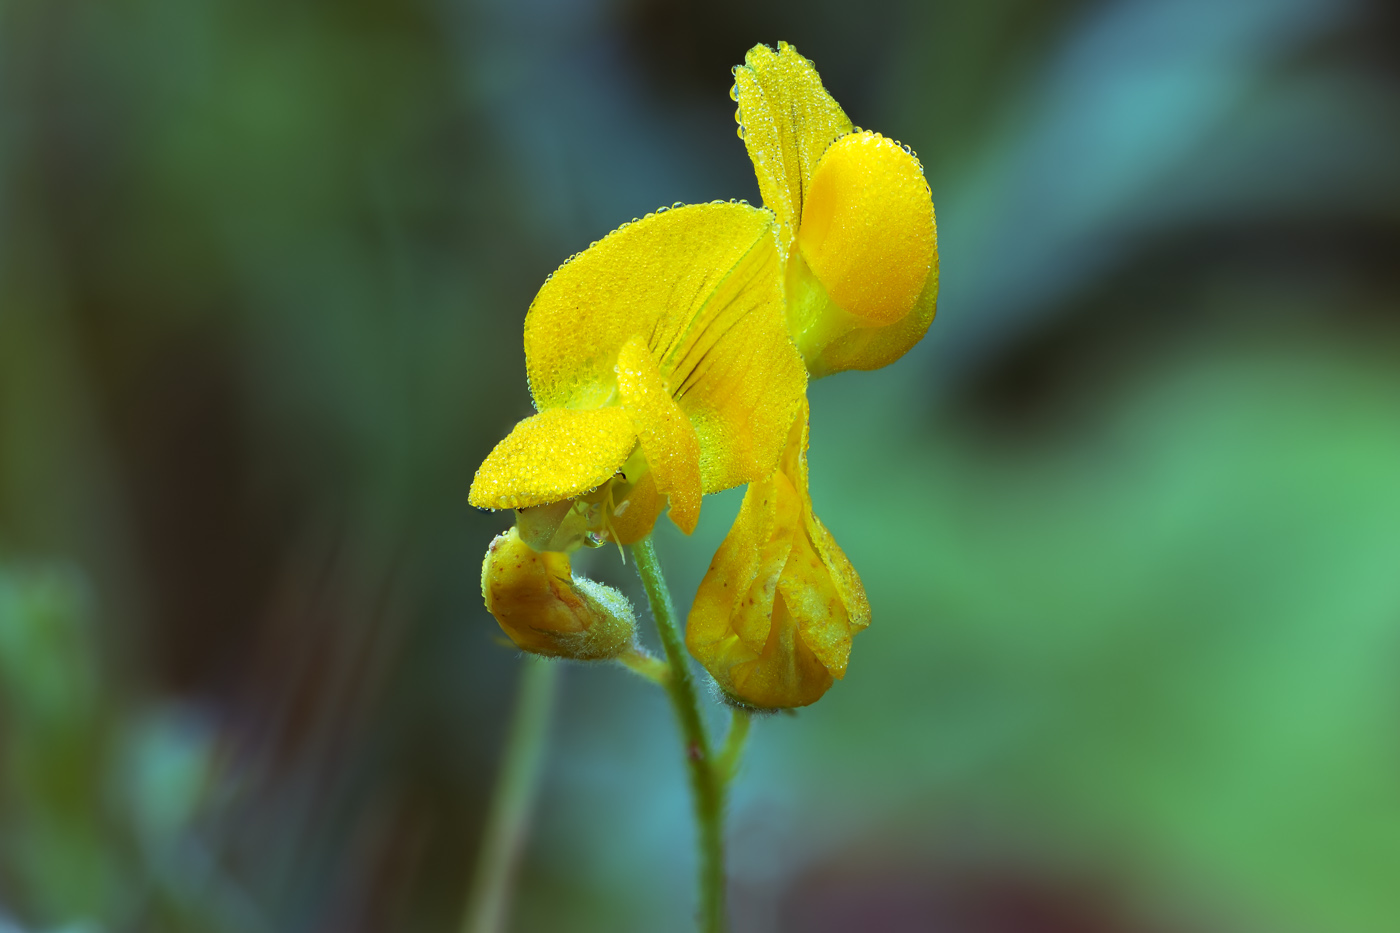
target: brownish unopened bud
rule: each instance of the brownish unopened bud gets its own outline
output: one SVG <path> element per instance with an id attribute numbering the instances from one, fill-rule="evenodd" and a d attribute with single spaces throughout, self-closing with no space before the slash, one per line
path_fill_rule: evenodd
<path id="1" fill-rule="evenodd" d="M 515 526 L 506 533 L 494 538 L 483 563 L 482 591 L 486 606 L 509 637 L 520 649 L 536 654 L 580 660 L 605 660 L 617 657 L 635 641 L 635 617 L 630 603 L 621 593 L 609 587 L 572 574 L 568 554 L 554 551 L 537 551 L 522 540 Z"/>

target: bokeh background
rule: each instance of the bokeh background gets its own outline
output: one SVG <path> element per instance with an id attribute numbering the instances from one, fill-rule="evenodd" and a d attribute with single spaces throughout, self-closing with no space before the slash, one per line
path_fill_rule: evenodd
<path id="1" fill-rule="evenodd" d="M 0 4 L 0 931 L 437 931 L 457 926 L 521 664 L 480 604 L 478 561 L 508 517 L 469 509 L 465 494 L 476 464 L 530 407 L 520 339 L 524 310 L 550 270 L 608 230 L 661 204 L 758 195 L 733 119 L 729 70 L 755 42 L 793 41 L 856 122 L 908 142 L 922 157 L 938 208 L 943 280 L 939 313 L 927 339 L 894 368 L 814 384 L 812 472 L 817 509 L 862 573 L 875 613 L 845 680 L 814 708 L 758 722 L 729 816 L 736 929 L 995 933 L 1393 933 L 1400 925 L 1400 14 L 1383 0 L 1018 0 L 899 2 L 689 0 L 3 0 Z M 567 667 L 512 922 L 517 931 L 672 931 L 689 927 L 694 852 L 678 742 L 663 695 L 617 668 Z M 738 508 L 738 492 L 710 498 L 693 539 L 660 525 L 659 547 L 684 605 Z M 595 554 L 588 572 L 642 595 L 613 551 Z"/>

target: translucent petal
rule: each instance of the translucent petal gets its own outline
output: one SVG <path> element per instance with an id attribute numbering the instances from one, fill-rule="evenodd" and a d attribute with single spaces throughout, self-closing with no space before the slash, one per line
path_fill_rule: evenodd
<path id="1" fill-rule="evenodd" d="M 754 165 L 763 202 L 788 230 L 783 234 L 785 245 L 802 222 L 806 189 L 818 161 L 832 141 L 854 130 L 851 121 L 824 88 L 814 66 L 790 45 L 780 42 L 777 51 L 761 44 L 748 51 L 744 65 L 736 69 L 733 95 L 739 106 L 736 115 L 747 150 Z"/>
<path id="2" fill-rule="evenodd" d="M 804 406 L 793 426 L 779 471 L 748 489 L 735 524 L 721 546 L 697 592 L 687 626 L 687 646 L 729 696 L 758 707 L 796 707 L 814 702 L 846 671 L 852 636 L 869 624 L 869 606 L 856 572 L 812 510 L 807 488 L 806 459 L 807 413 Z"/>
<path id="3" fill-rule="evenodd" d="M 810 498 L 807 459 L 809 436 L 809 412 L 804 400 L 799 420 L 794 424 L 794 434 L 800 433 L 785 450 L 782 471 L 792 479 L 801 505 L 807 543 L 816 558 L 808 563 L 821 566 L 828 579 L 814 581 L 809 573 L 800 569 L 800 561 L 793 559 L 785 576 L 813 585 L 822 599 L 820 606 L 804 596 L 804 602 L 811 610 L 798 615 L 803 621 L 803 638 L 837 679 L 843 678 L 849 654 L 851 638 L 869 625 L 871 612 L 863 586 L 855 569 L 830 533 L 816 515 Z M 835 613 L 827 595 L 835 593 L 842 609 L 841 613 Z M 796 601 L 797 585 L 794 581 L 790 603 Z"/>
<path id="4" fill-rule="evenodd" d="M 700 443 L 694 428 L 671 396 L 671 392 L 656 363 L 640 338 L 634 337 L 624 344 L 617 361 L 618 390 L 623 409 L 630 413 L 657 492 L 669 498 L 670 518 L 687 534 L 692 533 L 698 520 L 701 504 Z"/>
<path id="5" fill-rule="evenodd" d="M 933 205 L 918 159 L 895 142 L 871 132 L 848 135 L 834 143 L 821 158 L 811 179 L 807 202 L 796 241 L 803 259 L 838 307 L 869 325 L 887 326 L 901 319 L 912 310 L 932 267 L 936 248 Z"/>
<path id="6" fill-rule="evenodd" d="M 522 421 L 493 450 L 477 472 L 469 494 L 469 502 L 476 507 L 496 509 L 521 508 L 549 504 L 586 493 L 610 479 L 636 446 L 636 435 L 630 414 L 615 406 L 591 410 L 549 409 Z"/>
<path id="7" fill-rule="evenodd" d="M 792 512 L 784 530 L 777 529 L 778 498 L 771 478 L 749 486 L 738 517 L 713 559 L 694 600 L 686 628 L 686 643 L 693 656 L 714 676 L 722 688 L 737 696 L 730 674 L 736 666 L 748 664 L 760 657 L 771 633 L 777 584 L 797 527 L 796 514 Z"/>

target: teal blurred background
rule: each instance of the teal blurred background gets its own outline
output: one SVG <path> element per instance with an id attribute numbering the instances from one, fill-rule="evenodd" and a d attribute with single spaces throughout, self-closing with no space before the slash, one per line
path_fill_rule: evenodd
<path id="1" fill-rule="evenodd" d="M 520 666 L 480 604 L 478 561 L 509 518 L 469 509 L 465 492 L 479 460 L 529 407 L 520 326 L 534 292 L 561 260 L 624 221 L 671 202 L 758 196 L 733 119 L 729 70 L 754 42 L 787 39 L 812 60 L 851 117 L 919 151 L 938 206 L 944 291 L 930 336 L 894 368 L 814 384 L 811 464 L 816 508 L 862 573 L 875 613 L 845 680 L 814 708 L 758 722 L 729 818 L 736 930 L 991 933 L 1391 933 L 1400 928 L 1400 52 L 1395 5 L 1316 0 L 994 0 L 984 3 L 689 0 L 0 0 L 0 932 L 453 930 L 459 916 Z M 689 927 L 694 853 L 678 743 L 663 695 L 617 669 L 568 666 L 513 921 L 518 931 L 672 931 Z M 737 491 L 709 499 L 693 539 L 660 525 L 659 548 L 685 605 L 739 505 Z M 584 569 L 642 598 L 631 572 L 608 550 Z"/>

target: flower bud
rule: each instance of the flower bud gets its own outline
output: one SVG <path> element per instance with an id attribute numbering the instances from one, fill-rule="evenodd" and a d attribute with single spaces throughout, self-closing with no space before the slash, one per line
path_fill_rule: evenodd
<path id="1" fill-rule="evenodd" d="M 482 568 L 482 592 L 486 606 L 518 648 L 536 654 L 580 660 L 607 660 L 618 656 L 634 642 L 636 619 L 628 599 L 610 587 L 573 575 L 567 553 L 536 550 L 522 540 L 516 527 L 492 540 Z"/>

